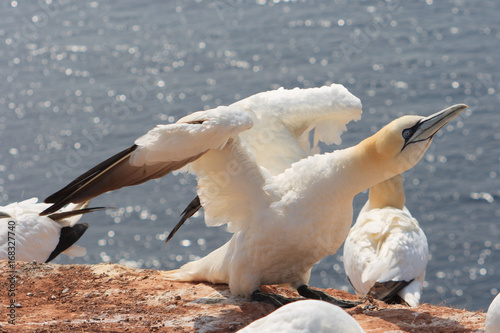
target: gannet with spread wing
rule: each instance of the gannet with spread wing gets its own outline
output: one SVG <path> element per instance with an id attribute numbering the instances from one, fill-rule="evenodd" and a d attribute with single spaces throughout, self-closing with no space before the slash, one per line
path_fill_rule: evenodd
<path id="1" fill-rule="evenodd" d="M 427 239 L 417 220 L 413 217 L 406 207 L 402 175 L 397 175 L 370 188 L 369 193 L 369 198 L 359 214 L 355 224 L 351 229 L 346 239 L 344 247 L 344 267 L 349 281 L 357 293 L 371 296 L 389 303 L 404 302 L 411 306 L 418 306 L 421 296 L 428 259 L 428 244 Z"/>
<path id="2" fill-rule="evenodd" d="M 186 264 L 179 269 L 164 273 L 169 280 L 204 281 L 229 284 L 232 294 L 270 301 L 277 305 L 287 302 L 282 297 L 265 294 L 259 291 L 259 285 L 287 283 L 296 288 L 302 296 L 327 300 L 342 306 L 354 306 L 353 302 L 341 301 L 307 286 L 312 266 L 323 257 L 336 252 L 348 234 L 352 218 L 352 199 L 358 193 L 373 185 L 413 167 L 421 158 L 437 131 L 467 106 L 455 105 L 429 117 L 408 116 L 397 119 L 372 136 L 354 147 L 325 154 L 307 155 L 315 151 L 318 140 L 328 143 L 339 142 L 341 133 L 350 120 L 359 118 L 361 108 L 360 101 L 340 85 L 301 90 L 281 90 L 258 94 L 228 106 L 191 114 L 170 125 L 160 125 L 138 139 L 133 146 L 101 163 L 76 179 L 63 189 L 48 197 L 45 202 L 55 203 L 45 214 L 67 203 L 88 200 L 102 193 L 163 176 L 186 165 L 197 176 L 199 201 L 204 208 L 206 225 L 212 226 L 225 224 L 234 235 L 225 245 L 199 260 Z M 310 132 L 313 128 L 315 137 L 309 145 Z"/>

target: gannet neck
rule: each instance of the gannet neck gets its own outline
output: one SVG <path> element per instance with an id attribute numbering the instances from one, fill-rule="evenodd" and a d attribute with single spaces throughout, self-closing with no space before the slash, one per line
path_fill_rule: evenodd
<path id="1" fill-rule="evenodd" d="M 405 203 L 405 197 L 403 185 L 403 178 L 401 174 L 399 174 L 385 181 L 375 185 L 371 187 L 369 193 L 369 197 L 370 209 L 383 208 L 387 207 L 391 207 L 403 210 Z"/>
<path id="2" fill-rule="evenodd" d="M 405 166 L 400 164 L 398 160 L 389 154 L 382 150 L 378 149 L 376 140 L 373 138 L 379 133 L 363 141 L 357 145 L 349 148 L 345 150 L 347 155 L 346 160 L 347 162 L 343 170 L 344 176 L 348 185 L 345 190 L 351 192 L 353 196 L 365 190 L 374 186 L 379 183 L 400 173 L 400 170 L 405 169 Z"/>

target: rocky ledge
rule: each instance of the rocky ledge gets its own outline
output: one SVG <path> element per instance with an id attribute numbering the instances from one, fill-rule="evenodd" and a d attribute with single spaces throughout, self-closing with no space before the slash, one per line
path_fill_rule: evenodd
<path id="1" fill-rule="evenodd" d="M 68 265 L 25 263 L 16 263 L 16 281 L 12 280 L 11 269 L 6 261 L 0 261 L 0 305 L 0 330 L 11 332 L 176 332 L 233 332 L 275 310 L 273 306 L 231 296 L 227 286 L 204 283 L 179 283 L 166 280 L 161 271 L 131 268 L 115 264 L 81 265 Z M 347 310 L 367 332 L 481 332 L 484 328 L 485 313 L 469 311 L 442 306 L 423 304 L 416 308 L 374 302 L 370 306 L 366 304 Z M 265 291 L 276 292 L 292 297 L 299 295 L 285 287 L 265 287 Z M 353 299 L 357 297 L 344 292 L 332 289 L 324 289 L 331 295 Z"/>

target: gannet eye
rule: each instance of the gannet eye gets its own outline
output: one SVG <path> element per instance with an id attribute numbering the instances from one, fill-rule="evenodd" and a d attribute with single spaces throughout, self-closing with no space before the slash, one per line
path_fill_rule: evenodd
<path id="1" fill-rule="evenodd" d="M 405 129 L 404 131 L 403 129 L 402 135 L 405 140 L 407 140 L 412 136 L 413 132 L 413 130 L 411 129 Z"/>

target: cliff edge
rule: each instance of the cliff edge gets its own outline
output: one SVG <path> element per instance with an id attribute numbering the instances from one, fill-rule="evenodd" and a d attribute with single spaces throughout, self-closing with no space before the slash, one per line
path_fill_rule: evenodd
<path id="1" fill-rule="evenodd" d="M 160 270 L 136 269 L 116 264 L 81 265 L 68 265 L 25 263 L 16 263 L 16 271 L 12 273 L 8 261 L 0 261 L 0 331 L 5 332 L 203 332 L 233 332 L 274 311 L 274 306 L 231 296 L 227 285 L 214 285 L 207 283 L 182 283 L 165 280 Z M 390 305 L 375 301 L 347 310 L 367 332 L 482 332 L 484 328 L 485 313 L 469 311 L 442 306 L 423 304 L 415 309 L 400 305 Z M 278 292 L 287 296 L 299 296 L 286 287 L 270 286 L 264 287 L 265 291 Z M 327 293 L 344 298 L 357 299 L 354 295 L 332 289 L 325 289 Z"/>

